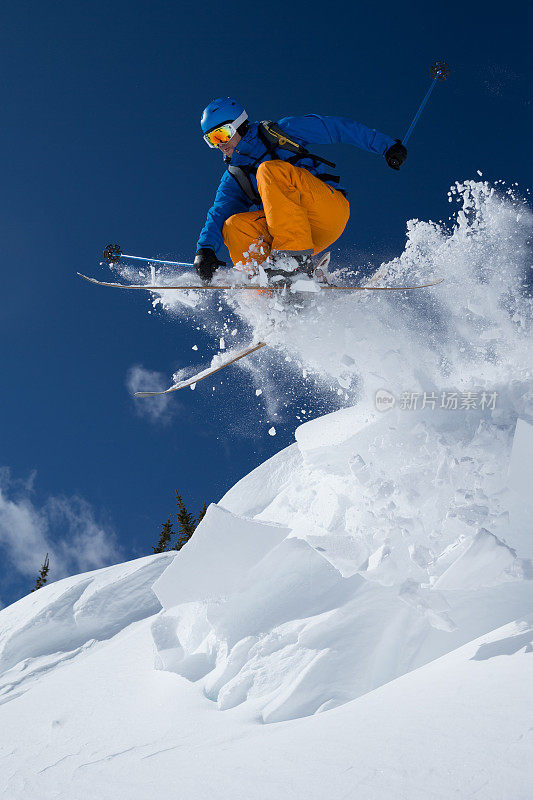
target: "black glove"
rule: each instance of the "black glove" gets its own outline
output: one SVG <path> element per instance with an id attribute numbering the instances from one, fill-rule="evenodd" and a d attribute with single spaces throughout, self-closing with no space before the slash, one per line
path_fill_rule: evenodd
<path id="1" fill-rule="evenodd" d="M 219 266 L 225 266 L 225 262 L 218 260 L 218 259 L 214 251 L 210 248 L 200 248 L 197 252 L 193 263 L 196 270 L 202 281 L 209 282 L 211 281 L 215 272 Z"/>
<path id="2" fill-rule="evenodd" d="M 384 155 L 387 162 L 388 166 L 395 170 L 399 170 L 401 165 L 405 162 L 407 155 L 407 151 L 405 147 L 398 138 L 395 144 L 388 148 Z"/>

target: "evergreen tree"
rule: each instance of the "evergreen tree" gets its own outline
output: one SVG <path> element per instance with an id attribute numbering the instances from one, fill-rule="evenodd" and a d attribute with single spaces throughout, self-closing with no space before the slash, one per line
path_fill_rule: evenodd
<path id="1" fill-rule="evenodd" d="M 47 582 L 47 578 L 49 570 L 49 556 L 47 552 L 44 562 L 41 567 L 41 569 L 34 588 L 30 591 L 33 592 L 43 587 Z"/>
<path id="2" fill-rule="evenodd" d="M 180 495 L 176 489 L 176 496 L 178 508 L 177 516 L 178 530 L 178 540 L 173 549 L 178 550 L 179 551 L 189 540 L 193 534 L 198 524 L 191 513 L 186 508 Z"/>
<path id="3" fill-rule="evenodd" d="M 170 514 L 167 521 L 163 524 L 158 543 L 156 547 L 152 548 L 154 553 L 159 553 L 166 552 L 169 548 L 171 537 L 174 533 Z"/>
<path id="4" fill-rule="evenodd" d="M 197 522 L 196 526 L 201 522 L 205 515 L 207 510 L 207 505 L 205 501 L 204 502 L 203 506 L 198 516 Z"/>
<path id="5" fill-rule="evenodd" d="M 167 521 L 163 524 L 159 539 L 157 546 L 152 548 L 154 554 L 170 551 L 170 549 L 179 551 L 191 538 L 196 528 L 206 514 L 208 504 L 204 502 L 197 519 L 188 511 L 178 491 L 176 490 L 176 498 L 178 509 L 176 514 L 177 526 L 177 530 L 173 530 L 173 525 L 170 515 Z M 171 540 L 174 535 L 178 537 L 175 545 L 171 548 Z"/>

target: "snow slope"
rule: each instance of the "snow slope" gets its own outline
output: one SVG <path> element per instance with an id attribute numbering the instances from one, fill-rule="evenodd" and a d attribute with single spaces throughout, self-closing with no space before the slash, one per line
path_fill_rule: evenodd
<path id="1" fill-rule="evenodd" d="M 33 797 L 86 800 L 127 796 L 133 800 L 167 797 L 221 798 L 326 797 L 406 798 L 531 797 L 533 586 L 530 555 L 533 508 L 524 474 L 531 474 L 533 425 L 523 416 L 517 420 L 508 397 L 505 412 L 449 412 L 455 421 L 433 411 L 373 413 L 349 408 L 298 428 L 297 442 L 246 476 L 209 511 L 187 546 L 178 554 L 162 554 L 59 581 L 0 611 L 0 792 L 9 800 Z"/>
<path id="2" fill-rule="evenodd" d="M 149 618 L 131 624 L 108 640 L 93 644 L 72 657 L 66 654 L 22 694 L 1 705 L 0 790 L 5 800 L 23 800 L 37 796 L 46 800 L 114 800 L 125 797 L 135 800 L 170 798 L 269 800 L 273 797 L 318 800 L 329 797 L 413 800 L 480 796 L 490 800 L 529 800 L 531 793 L 531 661 L 533 649 L 533 617 L 529 616 L 507 625 L 357 699 L 325 714 L 263 726 L 236 709 L 221 713 L 185 680 L 153 668 Z M 47 602 L 41 597 L 43 612 Z"/>

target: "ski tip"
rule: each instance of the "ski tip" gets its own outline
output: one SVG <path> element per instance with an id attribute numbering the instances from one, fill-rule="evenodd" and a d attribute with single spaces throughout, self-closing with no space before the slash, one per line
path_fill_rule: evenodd
<path id="1" fill-rule="evenodd" d="M 437 285 L 443 282 L 444 278 L 442 276 L 441 278 L 435 279 L 435 280 L 428 283 L 420 286 L 420 288 L 429 288 Z"/>
<path id="2" fill-rule="evenodd" d="M 141 398 L 152 397 L 167 393 L 164 391 L 160 392 L 162 391 L 143 392 L 139 391 L 134 393 L 134 397 Z"/>
<path id="3" fill-rule="evenodd" d="M 97 279 L 86 275 L 80 272 L 77 272 L 77 275 L 89 282 L 99 285 L 101 282 L 97 280 Z"/>

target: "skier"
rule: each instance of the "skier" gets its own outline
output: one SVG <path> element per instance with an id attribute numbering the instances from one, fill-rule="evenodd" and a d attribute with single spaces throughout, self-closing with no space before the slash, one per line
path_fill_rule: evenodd
<path id="1" fill-rule="evenodd" d="M 227 97 L 214 100 L 203 111 L 201 125 L 206 143 L 223 154 L 226 168 L 198 241 L 194 265 L 202 281 L 210 282 L 218 267 L 224 265 L 216 255 L 223 243 L 227 245 L 233 265 L 254 275 L 260 262 L 269 277 L 288 278 L 298 273 L 313 274 L 312 256 L 324 250 L 340 237 L 348 221 L 350 210 L 346 192 L 338 183 L 339 177 L 324 170 L 324 166 L 334 168 L 335 164 L 312 153 L 307 148 L 308 144 L 347 143 L 384 156 L 389 167 L 398 171 L 408 155 L 400 141 L 349 119 L 311 114 L 299 117 L 286 117 L 276 122 L 249 122 L 247 112 L 235 99 Z"/>

